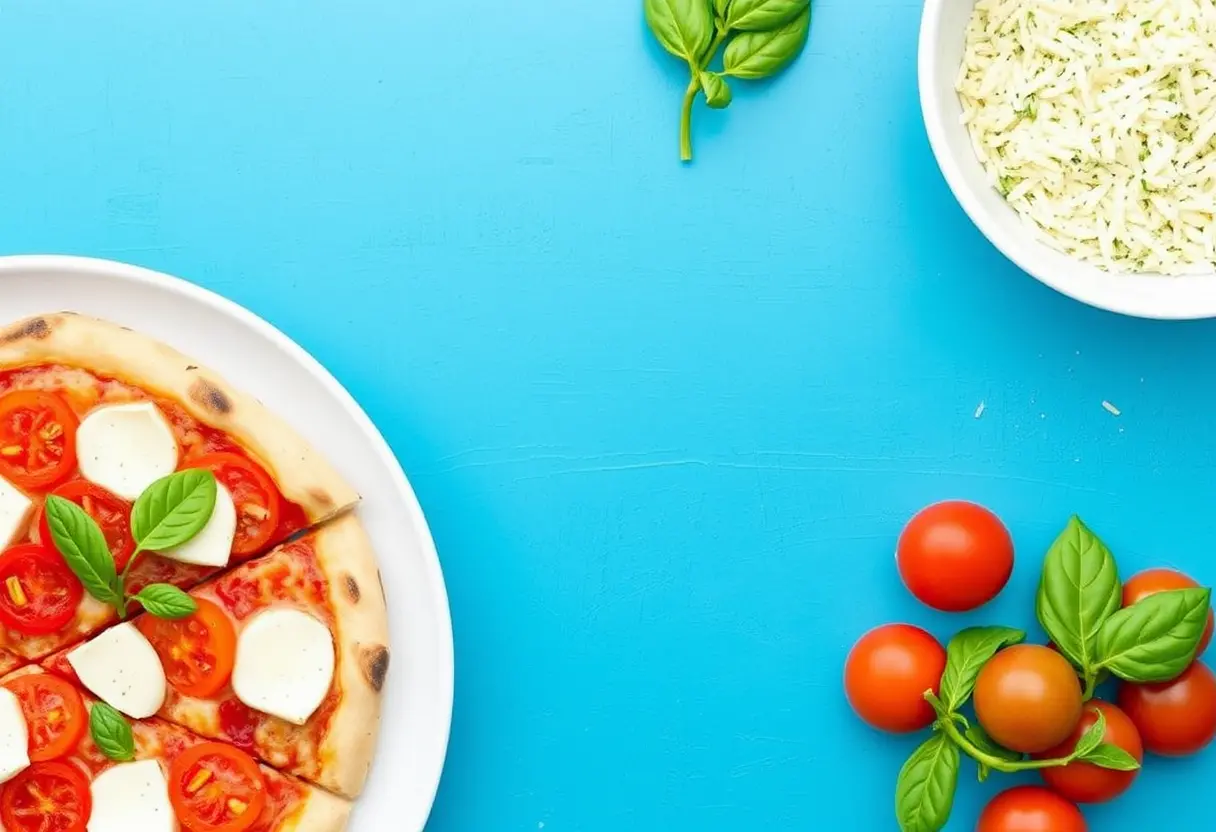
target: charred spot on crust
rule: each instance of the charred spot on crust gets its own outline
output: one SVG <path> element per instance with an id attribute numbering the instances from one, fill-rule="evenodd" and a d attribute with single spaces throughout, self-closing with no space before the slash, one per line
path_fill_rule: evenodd
<path id="1" fill-rule="evenodd" d="M 359 603 L 361 596 L 361 591 L 359 586 L 353 575 L 347 574 L 344 581 L 346 591 L 352 603 Z"/>
<path id="2" fill-rule="evenodd" d="M 198 379 L 190 388 L 190 395 L 193 400 L 204 408 L 216 413 L 223 415 L 229 414 L 232 409 L 232 404 L 225 393 L 209 382 L 203 379 Z"/>
<path id="3" fill-rule="evenodd" d="M 4 333 L 0 338 L 0 343 L 8 344 L 28 338 L 40 340 L 50 335 L 51 328 L 45 318 L 39 317 L 22 322 Z"/>
<path id="4" fill-rule="evenodd" d="M 198 369 L 198 365 L 191 364 L 186 366 L 185 370 L 188 372 L 190 371 L 194 371 Z"/>
<path id="5" fill-rule="evenodd" d="M 377 578 L 380 588 L 383 601 L 387 604 L 387 597 L 385 589 L 382 574 L 377 568 Z"/>
<path id="6" fill-rule="evenodd" d="M 324 490 L 314 488 L 308 490 L 308 496 L 316 505 L 325 509 L 331 508 L 335 505 L 332 497 Z"/>
<path id="7" fill-rule="evenodd" d="M 381 691 L 385 680 L 389 663 L 389 649 L 381 644 L 362 648 L 361 663 L 361 668 L 367 680 L 376 693 Z"/>

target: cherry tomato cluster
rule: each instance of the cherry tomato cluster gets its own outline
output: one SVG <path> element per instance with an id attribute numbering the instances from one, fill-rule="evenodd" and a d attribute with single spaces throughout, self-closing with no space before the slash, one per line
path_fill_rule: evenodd
<path id="1" fill-rule="evenodd" d="M 1216 676 L 1198 659 L 1213 637 L 1210 591 L 1174 569 L 1150 569 L 1121 582 L 1111 552 L 1075 517 L 1046 555 L 1036 601 L 1036 616 L 1050 640 L 1046 645 L 1027 644 L 1025 632 L 1008 627 L 974 627 L 962 630 L 944 647 L 933 635 L 911 624 L 886 624 L 863 635 L 849 653 L 844 674 L 845 695 L 860 718 L 873 727 L 898 734 L 933 728 L 933 733 L 907 760 L 897 781 L 897 817 L 903 832 L 936 832 L 950 816 L 962 757 L 972 757 L 982 782 L 993 772 L 1038 771 L 1044 785 L 1015 787 L 1002 792 L 985 807 L 976 826 L 978 832 L 1085 832 L 1087 825 L 1078 805 L 1112 800 L 1132 787 L 1146 752 L 1169 756 L 1194 755 L 1216 738 Z M 997 596 L 1012 575 L 1015 549 L 1009 531 L 994 513 L 974 503 L 953 501 L 932 505 L 914 516 L 900 536 L 896 557 L 902 581 L 917 599 L 936 610 L 958 612 L 974 610 Z M 1111 701 L 1095 698 L 1098 687 L 1111 678 L 1119 684 Z"/>

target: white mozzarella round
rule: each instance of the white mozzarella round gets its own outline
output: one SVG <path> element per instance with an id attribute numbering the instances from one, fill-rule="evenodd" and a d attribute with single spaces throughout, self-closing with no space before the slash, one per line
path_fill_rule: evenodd
<path id="1" fill-rule="evenodd" d="M 96 776 L 91 785 L 92 810 L 87 825 L 88 832 L 177 832 L 178 826 L 169 796 L 167 780 L 157 760 L 142 760 L 117 764 Z"/>
<path id="2" fill-rule="evenodd" d="M 6 688 L 0 687 L 0 783 L 4 783 L 30 765 L 28 753 L 28 727 L 20 704 L 15 695 Z"/>
<path id="3" fill-rule="evenodd" d="M 167 683 L 165 673 L 159 657 L 150 642 L 131 622 L 124 622 L 104 632 L 95 638 L 70 652 L 67 658 L 82 684 L 101 699 L 129 717 L 140 719 L 152 716 L 161 708 L 165 700 Z"/>
<path id="4" fill-rule="evenodd" d="M 335 669 L 335 651 L 332 633 L 327 626 L 312 615 L 290 608 L 273 608 L 257 614 L 246 623 L 238 638 L 232 684 L 237 697 L 247 706 L 302 726 L 322 703 L 331 687 Z"/>
<path id="5" fill-rule="evenodd" d="M 217 483 L 216 501 L 212 515 L 201 531 L 183 545 L 159 554 L 186 563 L 206 566 L 221 567 L 228 564 L 237 527 L 237 512 L 231 495 L 222 484 Z"/>
<path id="6" fill-rule="evenodd" d="M 178 446 L 171 427 L 157 406 L 149 401 L 98 407 L 89 413 L 80 424 L 76 436 L 79 467 L 84 477 L 124 499 L 134 500 L 153 482 L 174 472 L 178 463 Z"/>
<path id="7" fill-rule="evenodd" d="M 26 527 L 32 505 L 31 501 L 24 494 L 5 479 L 0 478 L 0 548 L 12 543 Z"/>

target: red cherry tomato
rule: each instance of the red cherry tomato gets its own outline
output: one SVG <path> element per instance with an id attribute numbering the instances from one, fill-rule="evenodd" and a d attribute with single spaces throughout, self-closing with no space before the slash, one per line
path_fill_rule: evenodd
<path id="1" fill-rule="evenodd" d="M 900 536 L 897 549 L 897 564 L 904 583 L 917 599 L 935 609 L 951 612 L 972 610 L 990 601 L 1004 588 L 1012 572 L 1014 557 L 1013 543 L 1008 530 L 992 512 L 976 504 L 959 501 L 948 501 L 929 506 L 911 519 Z"/>
<path id="2" fill-rule="evenodd" d="M 58 552 L 51 548 L 37 544 L 20 544 L 5 551 L 0 557 L 0 623 L 22 633 L 37 635 L 55 632 L 72 620 L 83 595 L 83 586 Z"/>
<path id="3" fill-rule="evenodd" d="M 78 766 L 68 762 L 54 761 L 34 763 L 0 788 L 0 818 L 3 822 L 3 828 L 11 832 L 85 832 L 92 806 L 89 782 Z"/>
<path id="4" fill-rule="evenodd" d="M 135 541 L 130 529 L 129 518 L 131 510 L 131 504 L 87 480 L 74 479 L 56 488 L 52 493 L 80 506 L 100 527 L 115 561 L 117 569 L 121 571 L 126 565 L 135 548 Z M 45 510 L 40 508 L 38 514 L 39 541 L 45 545 L 54 547 Z"/>
<path id="5" fill-rule="evenodd" d="M 1122 684 L 1117 702 L 1138 728 L 1145 750 L 1165 756 L 1184 756 L 1196 753 L 1208 745 L 1216 735 L 1216 677 L 1208 667 L 1200 662 L 1195 662 L 1174 681 L 1157 684 Z"/>
<path id="6" fill-rule="evenodd" d="M 1155 568 L 1138 573 L 1125 583 L 1123 589 L 1122 606 L 1127 607 L 1147 596 L 1163 591 L 1197 588 L 1199 584 L 1188 576 L 1180 572 L 1164 568 Z M 1207 623 L 1195 657 L 1202 656 L 1212 639 L 1214 626 L 1216 624 L 1216 614 L 1209 610 Z"/>
<path id="7" fill-rule="evenodd" d="M 1082 693 L 1079 681 L 1071 665 L 1059 653 L 1041 645 L 1016 645 L 998 652 L 979 672 L 974 691 L 974 702 L 977 719 L 991 737 L 1006 748 L 1025 753 L 1040 753 L 1064 741 L 1076 727 L 1082 713 Z"/>
<path id="8" fill-rule="evenodd" d="M 256 553 L 269 543 L 280 521 L 282 502 L 278 489 L 265 471 L 250 459 L 234 453 L 213 453 L 186 462 L 183 467 L 209 469 L 229 492 L 237 509 L 238 522 L 232 550 L 234 554 L 244 556 Z"/>
<path id="9" fill-rule="evenodd" d="M 850 652 L 845 666 L 845 691 L 851 706 L 862 719 L 873 727 L 896 733 L 907 733 L 925 728 L 933 722 L 935 715 L 931 705 L 923 698 L 926 690 L 938 692 L 946 661 L 946 651 L 934 637 L 922 629 L 907 624 L 889 624 L 877 628 L 863 635 Z"/>
<path id="10" fill-rule="evenodd" d="M 982 812 L 975 832 L 1087 832 L 1088 827 L 1083 815 L 1075 805 L 1045 788 L 1034 786 L 1020 786 L 1006 790 L 992 799 Z"/>
<path id="11" fill-rule="evenodd" d="M 1138 771 L 1118 771 L 1083 762 L 1074 762 L 1062 767 L 1041 769 L 1040 774 L 1047 785 L 1060 795 L 1076 803 L 1098 803 L 1110 801 L 1128 789 L 1138 775 Z M 1143 760 L 1144 751 L 1139 732 L 1130 718 L 1116 706 L 1101 700 L 1094 700 L 1086 704 L 1081 720 L 1066 741 L 1036 757 L 1043 759 L 1063 757 L 1071 753 L 1084 732 L 1095 723 L 1099 712 L 1104 716 L 1106 725 L 1103 741 L 1117 746 L 1127 752 L 1139 762 Z"/>
<path id="12" fill-rule="evenodd" d="M 19 390 L 0 396 L 0 474 L 21 488 L 29 490 L 42 490 L 62 480 L 71 473 L 76 463 L 76 433 L 79 422 L 67 402 L 57 394 L 43 391 Z"/>

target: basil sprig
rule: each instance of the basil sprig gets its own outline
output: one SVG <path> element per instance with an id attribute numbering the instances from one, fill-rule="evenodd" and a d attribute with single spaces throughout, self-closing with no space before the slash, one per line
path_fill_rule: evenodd
<path id="1" fill-rule="evenodd" d="M 127 579 L 140 554 L 150 551 L 162 552 L 186 543 L 203 529 L 213 513 L 218 488 L 213 472 L 201 469 L 187 469 L 157 480 L 140 495 L 132 509 L 131 530 L 138 546 L 120 575 L 103 533 L 91 516 L 75 503 L 53 495 L 47 497 L 45 509 L 53 543 L 90 595 L 116 609 L 120 618 L 126 618 L 131 601 L 137 601 L 153 616 L 170 619 L 184 618 L 197 610 L 197 603 L 181 589 L 166 583 L 150 584 L 133 596 L 126 591 Z"/>
<path id="2" fill-rule="evenodd" d="M 683 99 L 680 124 L 680 156 L 684 162 L 692 159 L 691 132 L 692 109 L 698 95 L 703 93 L 710 108 L 723 109 L 731 104 L 732 94 L 727 78 L 752 80 L 770 77 L 782 71 L 803 51 L 809 35 L 812 0 L 642 0 L 645 18 L 653 34 L 665 50 L 688 65 L 690 80 Z M 726 47 L 721 72 L 709 68 L 725 41 Z"/>
<path id="3" fill-rule="evenodd" d="M 99 700 L 91 706 L 89 717 L 90 734 L 94 743 L 103 754 L 110 759 L 119 762 L 131 761 L 135 755 L 135 747 L 132 729 L 126 718 L 113 707 Z"/>
<path id="4" fill-rule="evenodd" d="M 1176 678 L 1193 662 L 1207 622 L 1212 590 L 1203 587 L 1160 592 L 1146 597 L 1131 606 L 1117 611 L 1104 621 L 1098 636 L 1099 665 L 1123 680 L 1137 682 L 1161 682 Z"/>

